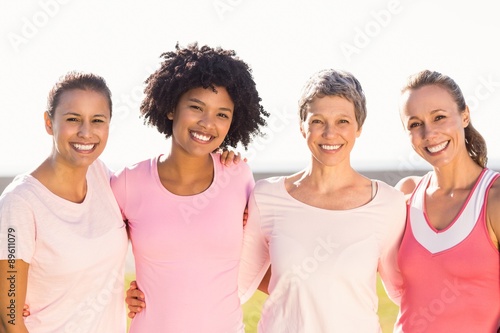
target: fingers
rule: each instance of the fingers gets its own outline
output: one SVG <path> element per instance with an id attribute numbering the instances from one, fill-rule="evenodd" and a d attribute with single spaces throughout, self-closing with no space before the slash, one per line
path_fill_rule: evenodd
<path id="1" fill-rule="evenodd" d="M 23 307 L 23 311 L 22 313 L 23 317 L 28 317 L 30 315 L 29 306 L 30 305 L 25 304 Z"/>
<path id="2" fill-rule="evenodd" d="M 235 155 L 236 154 L 232 151 L 230 151 L 224 150 L 222 154 L 221 155 L 221 163 L 225 165 L 226 167 L 230 166 L 233 162 Z"/>
<path id="3" fill-rule="evenodd" d="M 143 308 L 147 305 L 145 304 L 144 299 L 145 298 L 144 293 L 140 290 L 138 288 L 136 281 L 132 281 L 129 288 L 126 293 L 126 297 L 125 301 L 128 306 L 129 311 L 128 316 L 130 318 L 134 318 L 137 313 L 141 312 Z"/>
<path id="4" fill-rule="evenodd" d="M 222 164 L 228 167 L 233 164 L 237 164 L 241 162 L 242 158 L 240 153 L 235 153 L 234 151 L 224 150 L 221 154 L 220 160 Z M 247 158 L 244 158 L 243 161 L 247 162 Z"/>
<path id="5" fill-rule="evenodd" d="M 238 164 L 241 160 L 241 155 L 242 154 L 239 153 L 235 154 L 233 159 L 233 163 Z"/>
<path id="6" fill-rule="evenodd" d="M 243 225 L 244 227 L 247 223 L 248 219 L 248 206 L 246 206 L 243 214 Z"/>
<path id="7" fill-rule="evenodd" d="M 222 164 L 226 165 L 228 159 L 229 151 L 225 150 L 221 152 L 220 160 Z"/>

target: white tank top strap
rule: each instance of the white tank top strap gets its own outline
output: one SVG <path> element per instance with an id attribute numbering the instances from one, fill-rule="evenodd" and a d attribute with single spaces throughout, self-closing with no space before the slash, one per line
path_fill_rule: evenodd
<path id="1" fill-rule="evenodd" d="M 376 194 L 378 189 L 378 185 L 376 181 L 375 180 L 371 180 L 371 199 L 373 199 L 374 198 Z"/>
<path id="2" fill-rule="evenodd" d="M 497 173 L 489 169 L 485 169 L 481 174 L 479 178 L 457 216 L 447 229 L 437 231 L 431 227 L 426 218 L 425 205 L 425 195 L 432 173 L 428 173 L 422 180 L 416 189 L 410 203 L 409 220 L 415 239 L 430 252 L 434 254 L 448 249 L 460 243 L 471 233 L 479 218 L 484 204 L 486 193 L 492 181 L 497 177 Z"/>

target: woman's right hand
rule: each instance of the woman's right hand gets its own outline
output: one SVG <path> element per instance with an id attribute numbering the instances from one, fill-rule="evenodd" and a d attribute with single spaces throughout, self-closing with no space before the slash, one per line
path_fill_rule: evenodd
<path id="1" fill-rule="evenodd" d="M 138 289 L 136 281 L 131 281 L 129 288 L 126 293 L 126 298 L 125 300 L 129 310 L 128 317 L 133 319 L 137 313 L 141 312 L 146 305 L 144 300 L 144 296 L 143 292 Z"/>

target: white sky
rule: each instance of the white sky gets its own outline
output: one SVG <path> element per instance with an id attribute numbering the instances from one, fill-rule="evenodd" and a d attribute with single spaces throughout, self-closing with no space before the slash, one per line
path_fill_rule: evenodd
<path id="1" fill-rule="evenodd" d="M 151 128 L 144 125 L 138 115 L 144 81 L 159 63 L 159 54 L 173 49 L 177 41 L 183 46 L 194 41 L 235 50 L 252 68 L 265 108 L 272 113 L 266 139 L 258 139 L 246 154 L 254 171 L 298 171 L 308 162 L 309 154 L 298 128 L 296 105 L 302 85 L 312 73 L 325 67 L 349 70 L 360 80 L 367 96 L 368 118 L 352 155 L 353 165 L 360 170 L 386 169 L 401 170 L 426 168 L 426 164 L 413 154 L 398 117 L 399 88 L 408 75 L 425 68 L 441 71 L 455 79 L 461 87 L 472 110 L 473 124 L 487 139 L 491 168 L 500 168 L 500 112 L 500 49 L 498 37 L 500 30 L 496 1 L 402 0 L 319 1 L 211 0 L 154 1 L 54 0 L 25 1 L 3 0 L 0 4 L 0 175 L 13 175 L 30 170 L 41 162 L 51 150 L 51 139 L 42 126 L 47 93 L 58 77 L 71 70 L 91 71 L 103 76 L 113 92 L 114 110 L 110 139 L 102 159 L 115 169 L 169 150 L 169 142 Z"/>

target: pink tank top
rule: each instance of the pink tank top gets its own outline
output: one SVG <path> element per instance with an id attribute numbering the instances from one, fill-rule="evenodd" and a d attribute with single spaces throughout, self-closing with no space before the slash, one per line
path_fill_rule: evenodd
<path id="1" fill-rule="evenodd" d="M 399 252 L 398 259 L 404 282 L 400 311 L 395 327 L 395 332 L 416 333 L 420 332 L 433 333 L 449 333 L 496 332 L 500 324 L 500 253 L 491 240 L 486 226 L 486 208 L 488 193 L 492 184 L 500 175 L 492 170 L 484 169 L 457 216 L 446 229 L 437 230 L 428 223 L 425 205 L 425 195 L 432 173 L 428 173 L 422 180 L 413 193 L 408 206 L 406 229 Z"/>

